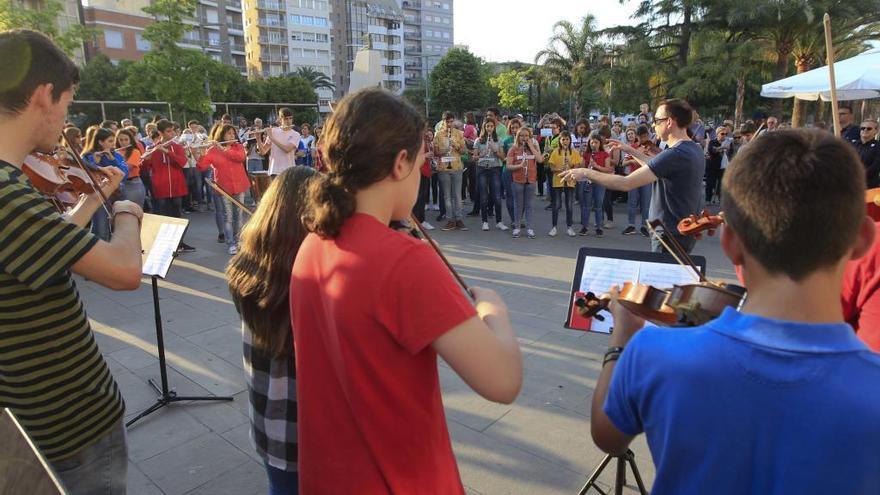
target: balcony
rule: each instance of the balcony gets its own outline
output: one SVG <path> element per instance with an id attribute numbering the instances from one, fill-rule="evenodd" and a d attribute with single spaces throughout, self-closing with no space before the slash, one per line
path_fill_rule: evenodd
<path id="1" fill-rule="evenodd" d="M 421 33 L 415 32 L 404 32 L 404 39 L 407 40 L 421 40 Z"/>
<path id="2" fill-rule="evenodd" d="M 281 19 L 264 18 L 260 17 L 258 20 L 258 25 L 264 26 L 275 27 L 284 27 L 285 25 L 284 21 Z"/>
<path id="3" fill-rule="evenodd" d="M 282 12 L 286 11 L 286 7 L 284 3 L 280 2 L 262 1 L 257 2 L 257 9 L 270 10 L 280 11 Z"/>
<path id="4" fill-rule="evenodd" d="M 242 31 L 244 27 L 242 23 L 227 23 L 227 28 L 230 30 L 235 30 L 244 32 Z"/>
<path id="5" fill-rule="evenodd" d="M 279 53 L 261 53 L 260 60 L 264 62 L 271 62 L 275 63 L 280 62 L 287 62 L 289 59 L 287 53 L 277 54 Z"/>
<path id="6" fill-rule="evenodd" d="M 412 9 L 417 10 L 421 9 L 422 5 L 420 1 L 414 1 L 406 0 L 402 2 L 402 7 L 405 9 Z"/>
<path id="7" fill-rule="evenodd" d="M 245 52 L 245 45 L 242 43 L 231 43 L 230 46 L 231 51 L 235 51 L 243 53 Z"/>
<path id="8" fill-rule="evenodd" d="M 272 38 L 265 36 L 260 36 L 259 39 L 260 43 L 263 43 L 277 45 L 282 45 L 286 46 L 287 44 L 285 37 L 276 38 Z"/>

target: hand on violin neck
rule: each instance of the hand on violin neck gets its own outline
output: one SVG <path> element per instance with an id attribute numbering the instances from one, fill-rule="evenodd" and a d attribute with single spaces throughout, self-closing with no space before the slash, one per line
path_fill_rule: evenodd
<path id="1" fill-rule="evenodd" d="M 107 167 L 97 167 L 95 180 L 101 181 L 100 188 L 107 197 L 117 190 L 125 175 L 121 170 L 113 166 Z M 102 181 L 102 177 L 107 180 Z"/>
<path id="2" fill-rule="evenodd" d="M 612 314 L 614 321 L 614 326 L 609 345 L 614 346 L 625 346 L 629 341 L 645 324 L 645 320 L 635 315 L 617 301 L 620 294 L 620 288 L 614 284 L 608 294 L 611 299 L 609 306 L 609 310 Z"/>
<path id="3" fill-rule="evenodd" d="M 477 287 L 472 287 L 471 292 L 474 298 L 475 307 L 479 316 L 483 319 L 490 316 L 502 316 L 507 317 L 508 313 L 507 306 L 497 293 L 494 290 Z"/>

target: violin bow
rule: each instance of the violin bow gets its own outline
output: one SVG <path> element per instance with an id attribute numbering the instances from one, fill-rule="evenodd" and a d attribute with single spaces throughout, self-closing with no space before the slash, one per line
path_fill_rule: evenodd
<path id="1" fill-rule="evenodd" d="M 411 213 L 409 220 L 438 255 L 460 285 L 472 300 L 475 300 L 474 296 L 470 288 L 460 275 L 451 264 L 440 249 L 436 244 L 417 219 Z"/>
<path id="2" fill-rule="evenodd" d="M 84 171 L 91 181 L 94 188 L 98 193 L 102 200 L 102 207 L 110 220 L 109 230 L 112 234 L 112 220 L 113 216 L 108 207 L 107 204 L 109 200 L 106 194 L 104 193 L 95 177 L 78 152 L 77 148 L 69 141 L 65 133 L 61 133 L 61 138 L 64 145 L 73 157 L 76 164 Z"/>
<path id="3" fill-rule="evenodd" d="M 693 260 L 687 253 L 678 241 L 671 234 L 668 236 L 669 244 L 656 229 L 657 226 L 662 227 L 664 233 L 669 232 L 661 220 L 647 221 L 646 223 L 652 234 L 660 243 L 675 259 L 680 265 L 690 267 L 699 282 L 707 282 L 705 275 L 699 270 Z"/>
<path id="4" fill-rule="evenodd" d="M 251 216 L 255 215 L 250 209 L 220 187 L 211 179 L 205 178 L 205 181 L 210 187 L 232 203 L 244 212 Z"/>

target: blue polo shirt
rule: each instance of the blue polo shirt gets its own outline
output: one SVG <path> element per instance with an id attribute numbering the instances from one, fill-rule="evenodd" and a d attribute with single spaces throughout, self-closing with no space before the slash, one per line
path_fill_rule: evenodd
<path id="1" fill-rule="evenodd" d="M 645 431 L 656 469 L 656 478 L 651 494 L 806 494 L 880 494 L 880 355 L 872 353 L 846 324 L 806 324 L 762 318 L 728 309 L 717 319 L 704 326 L 692 328 L 645 328 L 627 346 L 615 368 L 604 410 L 618 430 L 633 436 Z"/>

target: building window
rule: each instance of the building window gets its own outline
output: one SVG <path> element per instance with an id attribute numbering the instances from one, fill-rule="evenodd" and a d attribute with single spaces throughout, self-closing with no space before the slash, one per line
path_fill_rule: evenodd
<path id="1" fill-rule="evenodd" d="M 431 30 L 426 30 L 425 33 L 425 37 L 427 37 L 431 38 L 434 36 L 434 32 Z"/>
<path id="2" fill-rule="evenodd" d="M 290 23 L 293 24 L 301 24 L 301 16 L 297 15 L 291 15 L 290 18 Z"/>
<path id="3" fill-rule="evenodd" d="M 443 38 L 446 39 L 450 39 L 450 33 L 448 32 L 443 32 Z"/>
<path id="4" fill-rule="evenodd" d="M 316 38 L 316 42 L 322 43 L 326 43 L 329 42 L 329 37 L 327 34 L 317 33 L 315 34 Z"/>
<path id="5" fill-rule="evenodd" d="M 206 19 L 208 24 L 217 24 L 218 22 L 218 13 L 216 10 L 210 9 L 206 9 L 205 14 Z"/>
<path id="6" fill-rule="evenodd" d="M 144 39 L 141 33 L 135 33 L 136 46 L 138 51 L 150 51 L 152 47 L 150 42 Z"/>
<path id="7" fill-rule="evenodd" d="M 291 32 L 291 39 L 295 41 L 302 41 L 304 33 L 300 32 L 294 32 Z"/>
<path id="8" fill-rule="evenodd" d="M 314 25 L 316 26 L 323 27 L 327 27 L 328 25 L 328 19 L 323 17 L 315 17 L 314 20 Z"/>
<path id="9" fill-rule="evenodd" d="M 444 17 L 443 19 L 443 23 L 448 25 L 451 22 L 449 17 Z"/>
<path id="10" fill-rule="evenodd" d="M 104 35 L 105 45 L 107 48 L 124 49 L 124 40 L 123 35 L 120 31 L 104 30 Z"/>
<path id="11" fill-rule="evenodd" d="M 312 16 L 301 16 L 301 21 L 303 25 L 314 25 L 314 17 Z"/>

